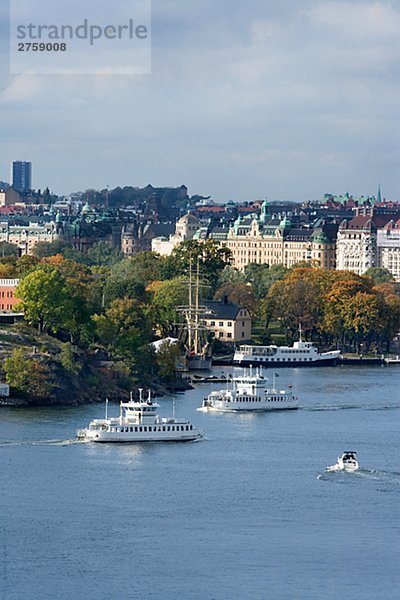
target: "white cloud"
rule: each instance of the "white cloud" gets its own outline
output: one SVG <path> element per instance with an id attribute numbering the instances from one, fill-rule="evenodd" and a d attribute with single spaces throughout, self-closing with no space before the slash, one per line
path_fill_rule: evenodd
<path id="1" fill-rule="evenodd" d="M 320 2 L 305 13 L 315 25 L 324 27 L 334 33 L 343 34 L 358 38 L 362 37 L 372 39 L 394 37 L 398 38 L 400 27 L 400 12 L 394 8 L 391 3 L 385 2 L 369 2 L 341 1 L 335 2 L 330 1 L 326 2 Z"/>

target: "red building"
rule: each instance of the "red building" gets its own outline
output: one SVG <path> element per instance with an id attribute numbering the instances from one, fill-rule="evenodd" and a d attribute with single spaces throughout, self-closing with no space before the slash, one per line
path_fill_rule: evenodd
<path id="1" fill-rule="evenodd" d="M 20 279 L 6 279 L 0 278 L 0 312 L 5 313 L 9 312 L 12 313 L 14 308 L 21 300 L 16 296 L 16 289 L 19 283 Z"/>

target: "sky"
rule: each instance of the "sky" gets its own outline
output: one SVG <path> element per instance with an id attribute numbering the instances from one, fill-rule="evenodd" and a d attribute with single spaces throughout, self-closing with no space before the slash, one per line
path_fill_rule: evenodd
<path id="1" fill-rule="evenodd" d="M 0 2 L 0 180 L 8 181 L 11 160 L 30 160 L 33 164 L 33 186 L 64 194 L 80 190 L 130 185 L 178 186 L 186 183 L 190 194 L 210 195 L 217 202 L 253 200 L 259 199 L 304 201 L 321 198 L 324 193 L 376 194 L 379 181 L 386 199 L 400 199 L 400 1 L 375 0 L 152 0 L 152 67 L 150 75 L 10 75 L 7 36 L 9 18 L 6 0 Z"/>

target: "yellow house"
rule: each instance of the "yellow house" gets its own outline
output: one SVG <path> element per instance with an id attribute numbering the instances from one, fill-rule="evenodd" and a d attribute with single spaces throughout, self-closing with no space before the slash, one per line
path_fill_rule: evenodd
<path id="1" fill-rule="evenodd" d="M 251 317 L 247 308 L 230 303 L 226 297 L 220 301 L 207 301 L 203 303 L 209 311 L 205 317 L 205 324 L 208 330 L 212 332 L 215 338 L 223 342 L 232 342 L 230 343 L 242 342 L 251 340 L 251 330 L 252 322 Z"/>

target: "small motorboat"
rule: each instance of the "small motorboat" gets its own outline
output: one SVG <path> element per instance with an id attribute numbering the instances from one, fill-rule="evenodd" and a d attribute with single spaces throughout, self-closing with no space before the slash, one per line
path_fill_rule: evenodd
<path id="1" fill-rule="evenodd" d="M 359 465 L 357 459 L 357 453 L 354 451 L 345 451 L 342 456 L 338 458 L 337 464 L 327 468 L 328 471 L 341 471 L 354 472 L 359 469 Z"/>

